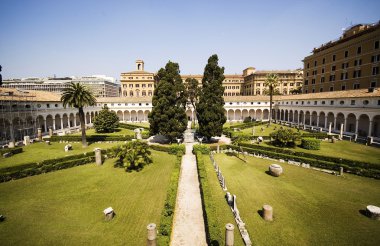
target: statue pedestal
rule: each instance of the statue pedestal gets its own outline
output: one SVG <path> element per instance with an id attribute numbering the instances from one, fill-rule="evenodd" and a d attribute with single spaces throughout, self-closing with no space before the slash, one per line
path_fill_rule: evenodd
<path id="1" fill-rule="evenodd" d="M 187 129 L 184 133 L 184 142 L 187 143 L 193 143 L 194 141 L 194 133 L 191 129 Z"/>

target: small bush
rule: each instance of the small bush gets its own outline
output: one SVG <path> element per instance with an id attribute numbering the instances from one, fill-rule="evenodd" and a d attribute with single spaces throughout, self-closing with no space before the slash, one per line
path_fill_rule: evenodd
<path id="1" fill-rule="evenodd" d="M 6 153 L 11 153 L 12 155 L 20 153 L 24 152 L 23 151 L 22 147 L 17 147 L 19 148 L 13 148 L 1 149 L 0 152 L 1 158 L 3 154 Z"/>
<path id="2" fill-rule="evenodd" d="M 244 118 L 243 123 L 250 123 L 252 120 L 253 119 L 249 116 Z"/>
<path id="3" fill-rule="evenodd" d="M 202 154 L 209 154 L 210 152 L 210 147 L 206 145 L 196 144 L 197 145 L 193 145 L 193 152 L 195 155 L 198 151 L 199 152 Z"/>
<path id="4" fill-rule="evenodd" d="M 320 140 L 313 138 L 303 138 L 301 141 L 301 147 L 305 149 L 314 150 L 319 150 L 320 148 Z"/>
<path id="5" fill-rule="evenodd" d="M 173 144 L 171 146 L 170 144 L 169 150 L 169 154 L 178 155 L 182 156 L 183 155 L 184 155 L 186 151 L 185 146 L 184 144 L 178 144 L 180 145 Z"/>
<path id="6" fill-rule="evenodd" d="M 274 144 L 281 147 L 286 147 L 284 146 L 290 147 L 294 147 L 295 145 L 295 141 L 299 138 L 300 134 L 299 133 L 294 131 L 291 129 L 280 129 L 276 131 L 271 133 L 270 132 L 270 137 L 274 139 Z"/>

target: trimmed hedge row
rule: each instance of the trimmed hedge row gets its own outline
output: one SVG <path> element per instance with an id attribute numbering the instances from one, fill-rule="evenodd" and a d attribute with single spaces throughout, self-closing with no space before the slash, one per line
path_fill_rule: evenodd
<path id="1" fill-rule="evenodd" d="M 244 129 L 249 128 L 255 126 L 261 125 L 269 123 L 270 122 L 257 121 L 252 122 L 244 123 L 240 124 L 236 124 L 229 127 L 230 129 L 237 128 Z"/>
<path id="2" fill-rule="evenodd" d="M 158 229 L 158 245 L 169 245 L 172 228 L 173 221 L 176 201 L 178 186 L 180 170 L 181 162 L 181 155 L 177 155 L 177 157 L 174 169 L 171 174 L 169 185 L 165 202 L 164 209 L 162 212 L 160 220 L 160 225 Z"/>
<path id="3" fill-rule="evenodd" d="M 213 199 L 211 199 L 211 190 L 209 186 L 205 164 L 203 158 L 204 156 L 200 152 L 196 152 L 196 157 L 198 173 L 198 177 L 200 185 L 200 189 L 203 211 L 204 215 L 203 215 L 205 222 L 206 235 L 207 245 L 216 245 L 212 242 L 224 242 L 224 235 L 221 234 L 217 216 L 216 218 L 215 205 Z"/>
<path id="4" fill-rule="evenodd" d="M 46 163 L 30 163 L 27 165 L 22 165 L 23 168 L 15 171 L 5 172 L 0 174 L 0 182 L 6 182 L 12 180 L 40 174 L 54 171 L 64 169 L 70 168 L 76 166 L 87 164 L 95 161 L 95 156 L 89 156 L 83 157 L 82 154 L 82 158 L 66 160 L 60 162 L 55 159 L 57 162 L 50 160 Z"/>
<path id="5" fill-rule="evenodd" d="M 108 135 L 92 135 L 90 136 L 86 136 L 87 141 L 90 142 L 109 141 L 129 141 L 133 139 L 135 137 L 131 135 L 118 135 L 114 136 Z M 51 136 L 49 140 L 52 142 L 66 141 L 71 142 L 80 142 L 82 141 L 81 136 L 67 135 L 63 136 Z"/>
<path id="6" fill-rule="evenodd" d="M 164 145 L 150 145 L 149 147 L 154 150 L 165 152 L 166 152 L 173 155 L 184 155 L 186 151 L 185 146 L 184 144 L 176 145 L 177 144 L 173 144 L 171 145 L 166 146 Z"/>
<path id="7" fill-rule="evenodd" d="M 206 145 L 197 144 L 193 145 L 193 151 L 192 151 L 195 155 L 198 151 L 199 152 L 202 154 L 209 154 L 210 152 L 210 147 L 207 145 Z"/>
<path id="8" fill-rule="evenodd" d="M 380 164 L 377 164 L 365 162 L 357 160 L 345 159 L 334 157 L 318 155 L 317 154 L 309 153 L 287 149 L 264 146 L 246 143 L 241 143 L 238 145 L 249 148 L 268 151 L 272 152 L 285 154 L 290 155 L 307 158 L 330 162 L 340 164 L 344 164 L 349 166 L 354 167 L 369 169 L 379 169 L 380 171 Z"/>
<path id="9" fill-rule="evenodd" d="M 380 169 L 374 169 L 369 166 L 366 167 L 351 165 L 344 162 L 342 163 L 336 163 L 323 160 L 318 156 L 317 158 L 313 158 L 303 157 L 291 154 L 287 154 L 283 153 L 266 150 L 258 148 L 253 148 L 245 147 L 248 145 L 246 144 L 241 145 L 243 150 L 251 154 L 260 154 L 271 158 L 289 160 L 306 163 L 310 164 L 312 166 L 325 169 L 329 169 L 338 171 L 340 167 L 343 167 L 346 172 L 352 173 L 360 176 L 371 177 L 376 179 L 380 179 Z M 240 151 L 240 147 L 235 145 L 228 145 L 227 147 L 235 150 Z M 303 153 L 302 151 L 297 153 Z"/>
<path id="10" fill-rule="evenodd" d="M 142 126 L 132 125 L 134 124 L 123 123 L 119 123 L 119 127 L 126 129 L 134 130 L 134 129 L 138 128 L 142 128 L 149 131 L 149 127 Z"/>
<path id="11" fill-rule="evenodd" d="M 12 155 L 20 153 L 24 152 L 23 151 L 22 147 L 17 147 L 19 148 L 11 148 L 1 149 L 0 152 L 1 158 L 3 154 L 7 153 L 11 153 Z"/>
<path id="12" fill-rule="evenodd" d="M 302 138 L 301 141 L 301 147 L 305 149 L 314 150 L 319 150 L 320 148 L 320 144 L 321 140 L 314 138 Z"/>

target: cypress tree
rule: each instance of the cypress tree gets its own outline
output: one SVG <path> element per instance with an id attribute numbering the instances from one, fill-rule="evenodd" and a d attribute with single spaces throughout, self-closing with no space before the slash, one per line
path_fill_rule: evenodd
<path id="1" fill-rule="evenodd" d="M 226 118 L 224 110 L 224 101 L 223 96 L 224 92 L 224 88 L 222 85 L 224 78 L 224 67 L 218 66 L 218 56 L 215 54 L 208 59 L 208 63 L 205 67 L 202 82 L 202 89 L 199 97 L 199 101 L 196 106 L 198 115 L 199 133 L 209 139 L 213 136 L 220 136 L 223 131 L 223 125 L 226 121 Z"/>
<path id="2" fill-rule="evenodd" d="M 186 130 L 187 126 L 186 105 L 187 99 L 185 87 L 181 78 L 178 63 L 174 63 L 169 61 L 164 68 L 160 69 L 156 76 L 157 83 L 152 100 L 153 108 L 149 115 L 150 133 L 152 135 L 160 134 L 168 137 L 171 142 L 175 142 L 177 138 L 181 138 L 184 131 Z"/>

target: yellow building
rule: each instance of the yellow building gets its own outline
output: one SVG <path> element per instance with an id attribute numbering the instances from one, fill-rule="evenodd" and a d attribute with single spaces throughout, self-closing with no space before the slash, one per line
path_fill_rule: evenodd
<path id="1" fill-rule="evenodd" d="M 373 24 L 361 24 L 353 26 L 344 31 L 343 35 L 338 39 L 324 44 L 318 48 L 314 48 L 313 54 L 304 58 L 304 78 L 303 93 L 311 93 L 331 91 L 347 90 L 380 87 L 380 75 L 379 71 L 380 53 L 379 43 L 380 39 L 380 22 Z"/>
<path id="2" fill-rule="evenodd" d="M 121 73 L 121 79 L 120 77 L 121 87 L 121 93 L 122 97 L 153 97 L 154 85 L 155 87 L 154 73 L 151 73 L 144 70 L 144 62 L 141 60 L 136 60 L 136 70 L 131 72 Z"/>

